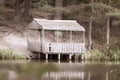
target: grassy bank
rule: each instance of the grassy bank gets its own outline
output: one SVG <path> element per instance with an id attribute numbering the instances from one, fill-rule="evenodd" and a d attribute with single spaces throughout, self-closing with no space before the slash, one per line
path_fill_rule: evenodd
<path id="1" fill-rule="evenodd" d="M 95 49 L 91 50 L 87 50 L 85 54 L 85 60 L 93 60 L 104 61 L 102 60 L 107 61 L 116 61 L 120 60 L 120 50 L 113 50 L 109 49 L 111 50 L 106 50 L 102 51 Z"/>
<path id="2" fill-rule="evenodd" d="M 0 59 L 27 59 L 27 55 L 22 53 L 17 52 L 13 50 L 0 50 Z"/>

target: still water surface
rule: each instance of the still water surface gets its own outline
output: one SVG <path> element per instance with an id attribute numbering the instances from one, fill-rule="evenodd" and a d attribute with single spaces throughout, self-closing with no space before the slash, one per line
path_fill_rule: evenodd
<path id="1" fill-rule="evenodd" d="M 118 62 L 73 62 L 75 63 L 71 62 L 47 62 L 31 61 L 0 61 L 0 80 L 120 80 L 120 63 Z"/>

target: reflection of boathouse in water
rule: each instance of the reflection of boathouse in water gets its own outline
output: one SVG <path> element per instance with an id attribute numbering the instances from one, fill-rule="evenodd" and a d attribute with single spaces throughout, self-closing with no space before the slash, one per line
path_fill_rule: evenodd
<path id="1" fill-rule="evenodd" d="M 109 77 L 108 72 L 104 73 L 98 73 L 100 72 L 95 73 L 87 72 L 79 72 L 75 71 L 77 72 L 49 72 L 45 73 L 42 77 L 42 80 L 113 80 L 111 79 L 113 78 L 109 79 L 110 75 Z"/>
<path id="2" fill-rule="evenodd" d="M 43 74 L 42 80 L 79 80 L 77 79 L 81 80 L 84 80 L 84 72 L 47 72 L 44 76 Z"/>
<path id="3" fill-rule="evenodd" d="M 69 59 L 71 59 L 73 55 L 83 55 L 85 52 L 85 29 L 75 21 L 73 20 L 55 20 L 39 19 L 34 19 L 32 23 L 31 22 L 29 26 L 28 27 L 28 49 L 33 52 L 38 53 L 40 53 L 39 56 L 43 54 L 45 54 L 46 59 L 48 59 L 48 55 L 53 54 L 54 54 L 58 55 L 58 59 L 60 59 L 61 55 L 65 54 L 68 55 L 69 55 Z"/>

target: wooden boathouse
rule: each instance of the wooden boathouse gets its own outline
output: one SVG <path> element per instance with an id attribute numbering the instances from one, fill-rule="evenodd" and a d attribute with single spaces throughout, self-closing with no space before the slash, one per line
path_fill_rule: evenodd
<path id="1" fill-rule="evenodd" d="M 77 54 L 78 55 L 84 55 L 85 51 L 85 29 L 78 23 L 76 22 L 78 21 L 72 20 L 54 20 L 40 19 L 34 18 L 34 20 L 29 24 L 28 29 L 28 36 L 27 40 L 28 46 L 28 50 L 31 50 L 29 51 L 39 53 L 39 57 L 41 54 L 45 54 L 46 60 L 48 59 L 48 54 L 56 54 L 58 55 L 58 59 L 60 60 L 60 56 L 61 54 L 65 54 L 69 55 L 69 59 L 71 59 L 72 56 Z"/>

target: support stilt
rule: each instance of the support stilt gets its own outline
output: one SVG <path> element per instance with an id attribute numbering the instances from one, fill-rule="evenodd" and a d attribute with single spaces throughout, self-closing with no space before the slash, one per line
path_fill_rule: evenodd
<path id="1" fill-rule="evenodd" d="M 44 61 L 47 63 L 48 63 L 48 60 Z"/>
<path id="2" fill-rule="evenodd" d="M 60 63 L 60 60 L 58 60 L 58 63 Z"/>
<path id="3" fill-rule="evenodd" d="M 82 60 L 84 60 L 84 54 L 82 54 L 81 57 Z"/>
<path id="4" fill-rule="evenodd" d="M 48 54 L 46 54 L 46 60 L 48 60 Z"/>
<path id="5" fill-rule="evenodd" d="M 73 59 L 72 58 L 72 54 L 69 54 L 69 60 Z"/>
<path id="6" fill-rule="evenodd" d="M 60 54 L 58 54 L 58 60 L 60 60 Z"/>

